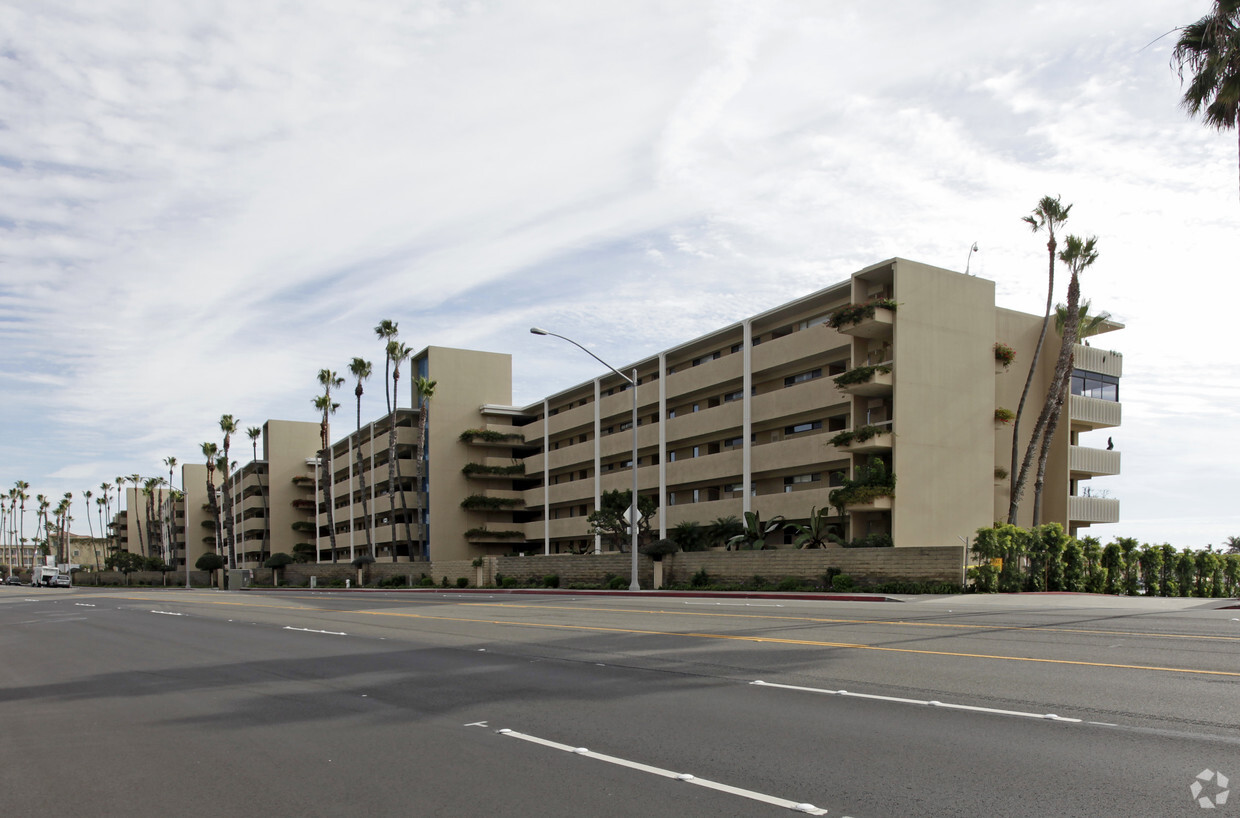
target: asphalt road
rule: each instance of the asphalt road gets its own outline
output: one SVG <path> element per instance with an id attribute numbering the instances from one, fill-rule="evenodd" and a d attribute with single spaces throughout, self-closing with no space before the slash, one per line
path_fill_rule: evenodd
<path id="1" fill-rule="evenodd" d="M 1189 789 L 1203 770 L 1240 777 L 1240 610 L 1218 601 L 1102 599 L 1070 596 L 933 598 L 887 603 L 558 595 L 413 594 L 0 588 L 0 809 L 6 815 L 194 816 L 487 815 L 542 816 L 753 816 L 801 813 L 856 816 L 1240 815 L 1240 795 L 1204 814 Z M 1201 782 L 1199 796 L 1219 800 L 1219 779 Z"/>

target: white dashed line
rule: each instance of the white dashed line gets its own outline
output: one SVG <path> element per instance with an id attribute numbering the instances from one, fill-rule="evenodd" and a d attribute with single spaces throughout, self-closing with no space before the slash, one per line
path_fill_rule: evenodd
<path id="1" fill-rule="evenodd" d="M 822 694 L 934 707 L 938 708 L 995 714 L 1081 724 L 1081 719 L 1063 717 L 1053 714 L 1038 713 L 1007 710 L 941 702 L 851 692 L 844 690 L 833 690 L 769 683 L 760 680 L 751 682 L 751 685 Z"/>
<path id="2" fill-rule="evenodd" d="M 184 616 L 185 614 L 177 612 L 160 611 L 156 610 L 151 610 L 150 613 L 164 615 L 180 616 Z"/>
<path id="3" fill-rule="evenodd" d="M 285 626 L 284 629 L 286 630 L 306 632 L 331 635 L 347 635 L 347 633 L 341 632 L 334 632 L 323 630 L 317 630 L 305 628 L 298 628 L 289 626 Z"/>
<path id="4" fill-rule="evenodd" d="M 827 810 L 818 808 L 811 804 L 789 800 L 700 778 L 688 773 L 680 773 L 613 756 L 597 753 L 581 747 L 575 747 L 506 729 L 500 729 L 497 734 L 519 739 L 566 752 L 667 778 L 701 786 L 730 794 L 812 815 L 827 815 Z"/>

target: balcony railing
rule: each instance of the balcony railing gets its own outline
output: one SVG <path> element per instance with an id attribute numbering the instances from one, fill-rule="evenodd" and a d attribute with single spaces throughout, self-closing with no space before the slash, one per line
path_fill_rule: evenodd
<path id="1" fill-rule="evenodd" d="M 1120 452 L 1111 450 L 1077 446 L 1071 446 L 1069 454 L 1070 471 L 1074 473 L 1085 474 L 1093 476 L 1116 475 L 1120 473 Z"/>
<path id="2" fill-rule="evenodd" d="M 1073 429 L 1086 430 L 1119 426 L 1121 422 L 1121 403 L 1078 395 L 1070 395 L 1070 417 Z"/>
<path id="3" fill-rule="evenodd" d="M 1069 496 L 1068 514 L 1069 520 L 1073 522 L 1098 523 L 1115 523 L 1119 521 L 1119 511 L 1120 503 L 1119 499 L 1085 496 Z"/>

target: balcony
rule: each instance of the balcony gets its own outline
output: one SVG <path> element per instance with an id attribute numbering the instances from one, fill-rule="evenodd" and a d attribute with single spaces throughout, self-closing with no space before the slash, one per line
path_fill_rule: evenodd
<path id="1" fill-rule="evenodd" d="M 892 365 L 888 363 L 875 366 L 867 366 L 855 368 L 834 379 L 837 386 L 841 391 L 851 395 L 874 397 L 893 394 L 894 372 Z"/>
<path id="2" fill-rule="evenodd" d="M 894 311 L 881 307 L 876 307 L 873 316 L 863 318 L 857 323 L 840 326 L 837 331 L 841 333 L 857 337 L 872 339 L 891 337 L 893 332 L 894 320 Z"/>
<path id="3" fill-rule="evenodd" d="M 1087 496 L 1069 496 L 1068 515 L 1070 522 L 1079 523 L 1115 523 L 1119 521 L 1119 509 L 1120 503 L 1119 499 Z"/>
<path id="4" fill-rule="evenodd" d="M 1119 426 L 1121 422 L 1121 404 L 1115 401 L 1111 401 L 1071 394 L 1069 408 L 1072 431 L 1086 431 Z"/>
<path id="5" fill-rule="evenodd" d="M 1120 452 L 1111 450 L 1077 446 L 1071 446 L 1069 450 L 1069 466 L 1072 476 L 1077 478 L 1086 477 L 1116 475 L 1120 473 Z"/>
<path id="6" fill-rule="evenodd" d="M 875 454 L 890 451 L 893 446 L 894 435 L 890 421 L 885 423 L 863 426 L 832 439 L 839 450 L 860 454 Z"/>
<path id="7" fill-rule="evenodd" d="M 850 503 L 846 504 L 845 508 L 848 513 L 874 512 L 881 511 L 892 511 L 894 503 L 894 498 L 887 495 L 882 495 L 864 502 Z"/>

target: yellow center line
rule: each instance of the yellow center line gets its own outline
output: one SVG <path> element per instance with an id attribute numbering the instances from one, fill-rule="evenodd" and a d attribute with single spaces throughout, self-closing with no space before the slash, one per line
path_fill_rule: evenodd
<path id="1" fill-rule="evenodd" d="M 621 634 L 650 635 L 704 639 L 714 639 L 761 643 L 781 644 L 941 656 L 1026 662 L 1092 667 L 1240 677 L 1240 672 L 1235 672 L 1156 666 L 1150 666 L 1013 656 L 898 648 L 862 644 L 736 635 L 701 633 L 686 633 L 565 624 L 521 622 L 434 616 L 420 614 L 378 611 L 357 611 L 367 615 L 388 616 L 444 621 L 480 623 L 524 627 L 588 631 Z"/>
<path id="2" fill-rule="evenodd" d="M 345 610 L 257 604 L 245 602 L 228 602 L 220 600 L 194 600 L 200 604 L 238 606 L 309 612 L 352 614 L 367 616 L 390 617 L 504 626 L 583 631 L 606 633 L 725 640 L 748 642 L 835 648 L 921 655 L 942 656 L 1091 667 L 1233 677 L 1240 678 L 1240 672 L 1057 659 L 890 647 L 853 643 L 723 634 L 670 632 L 666 631 L 566 624 L 495 620 L 461 617 L 434 616 L 425 614 L 374 610 Z M 530 608 L 542 608 L 551 606 L 527 606 L 496 604 L 495 607 Z M 868 620 L 809 620 L 814 621 L 835 621 L 870 624 Z M 120 597 L 124 599 L 144 600 L 150 597 Z M 617 609 L 596 609 L 611 612 Z"/>
<path id="3" fill-rule="evenodd" d="M 469 605 L 541 610 L 560 610 L 646 614 L 667 614 L 685 616 L 733 618 L 831 624 L 884 625 L 902 627 L 1011 631 L 1032 631 L 1056 633 L 1072 633 L 1088 635 L 1136 636 L 1155 638 L 1210 640 L 1240 642 L 1240 637 L 1185 634 L 1163 634 L 1147 632 L 1080 629 L 1032 625 L 995 625 L 911 622 L 903 620 L 879 620 L 849 619 L 724 612 L 706 612 L 671 610 L 654 610 L 544 605 L 522 605 L 510 603 L 463 603 Z"/>

